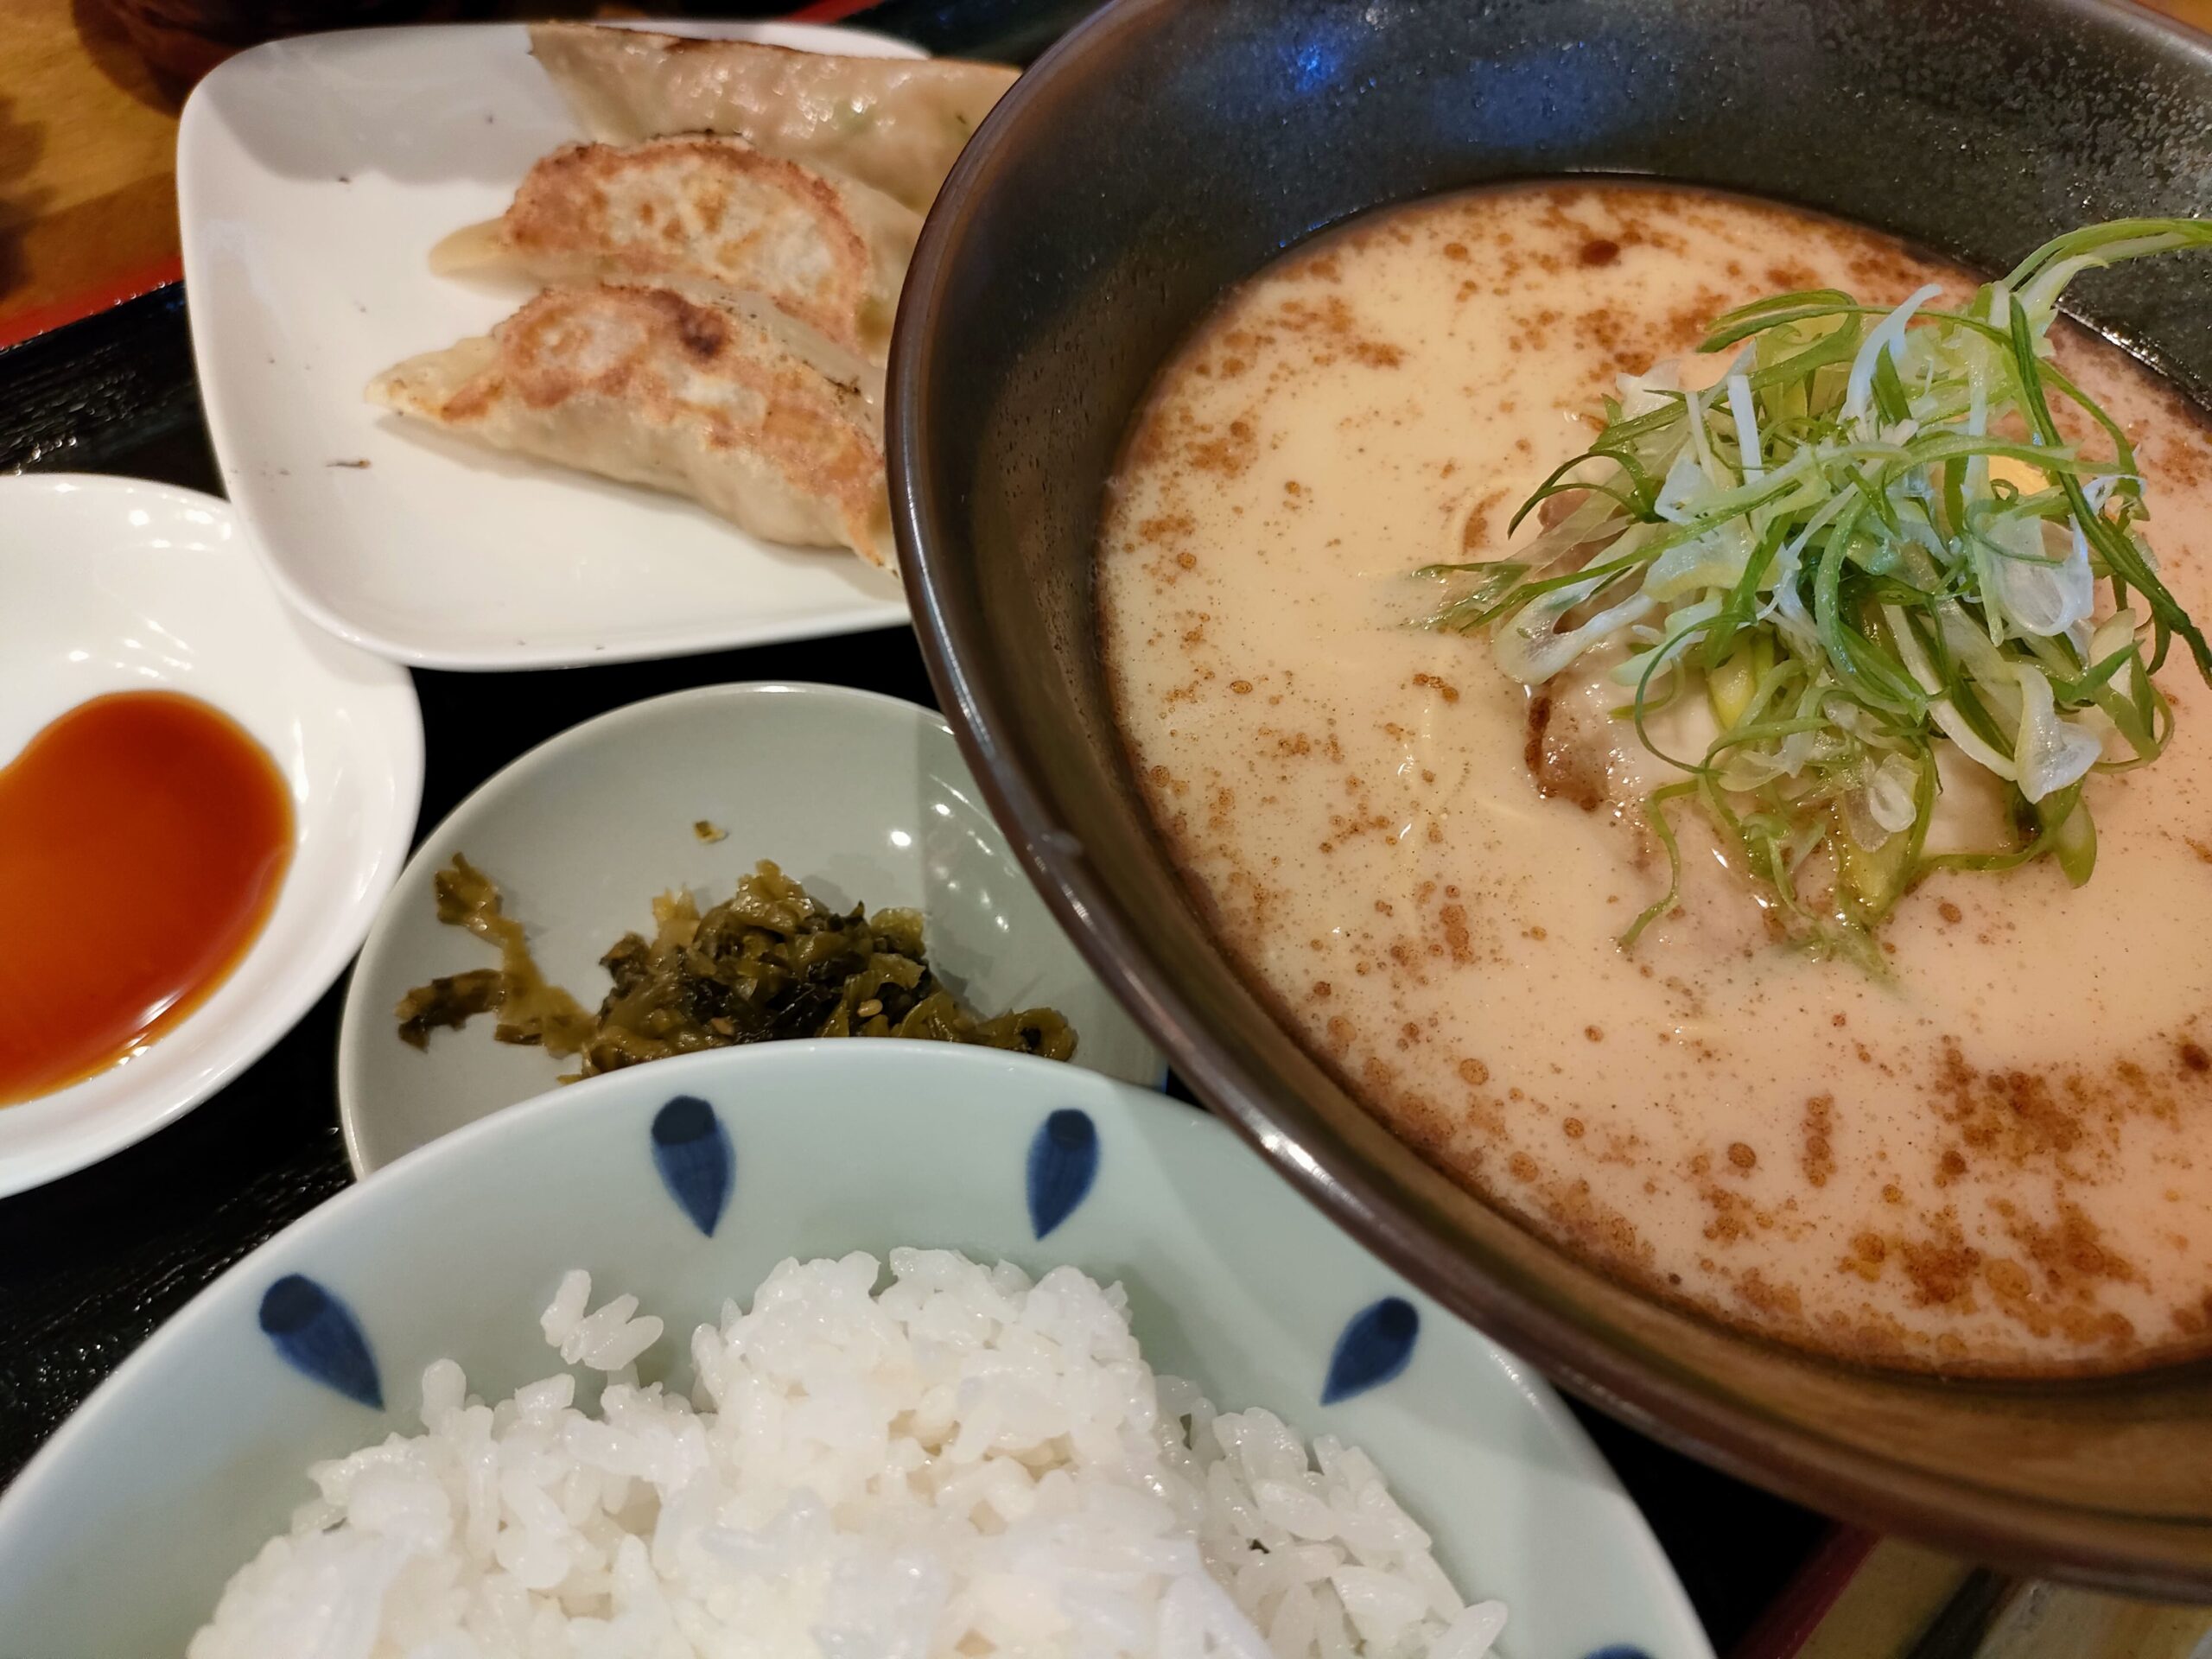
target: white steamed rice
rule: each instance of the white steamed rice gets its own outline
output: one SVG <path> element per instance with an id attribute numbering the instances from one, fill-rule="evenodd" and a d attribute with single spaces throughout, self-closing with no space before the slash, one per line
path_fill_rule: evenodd
<path id="1" fill-rule="evenodd" d="M 423 1374 L 422 1433 L 310 1468 L 319 1495 L 231 1581 L 188 1659 L 930 1659 L 930 1656 L 1156 1656 L 1156 1659 L 1480 1659 L 1505 1622 L 1499 1603 L 1465 1604 L 1367 1456 L 1325 1435 L 1312 1448 L 1266 1410 L 1218 1414 L 1189 1382 L 1152 1373 L 1128 1328 L 1125 1295 L 1064 1267 L 1038 1281 L 946 1251 L 897 1249 L 881 1294 L 873 1256 L 781 1263 L 743 1312 L 732 1303 L 690 1340 L 696 1382 L 690 1398 L 636 1382 L 635 1363 L 663 1331 L 627 1294 L 588 1314 L 588 1275 L 568 1274 L 542 1323 L 563 1362 L 607 1374 L 596 1413 L 577 1408 L 575 1377 L 556 1373 L 493 1407 L 470 1395 L 459 1366 L 440 1360 Z"/>

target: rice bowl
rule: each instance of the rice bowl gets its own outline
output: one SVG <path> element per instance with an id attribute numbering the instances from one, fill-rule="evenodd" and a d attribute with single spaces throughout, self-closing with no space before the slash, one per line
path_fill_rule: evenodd
<path id="1" fill-rule="evenodd" d="M 235 1575 L 318 1494 L 303 1470 L 422 1435 L 424 1372 L 434 1417 L 526 1392 L 558 1368 L 541 1319 L 558 1302 L 554 1334 L 671 1397 L 695 1382 L 689 1334 L 702 1323 L 726 1350 L 727 1311 L 785 1259 L 836 1262 L 918 1243 L 1039 1276 L 1059 1266 L 1126 1291 L 1128 1327 L 1146 1363 L 1226 1408 L 1267 1407 L 1302 1447 L 1329 1439 L 1365 1449 L 1459 1595 L 1511 1608 L 1501 1653 L 1580 1655 L 1627 1643 L 1656 1659 L 1710 1659 L 1711 1650 L 1640 1516 L 1546 1385 L 1377 1263 L 1292 1195 L 1217 1122 L 1157 1095 L 1030 1058 L 892 1042 L 769 1044 L 632 1068 L 510 1109 L 425 1147 L 323 1206 L 233 1268 L 127 1361 L 0 1497 L 0 1617 L 17 1648 L 50 1659 L 185 1649 Z M 563 1409 L 613 1416 L 616 1382 L 578 1386 Z M 578 1268 L 603 1291 L 588 1306 L 562 1285 Z M 466 1531 L 467 1505 L 445 1498 L 451 1525 Z M 598 1649 L 579 1640 L 549 1650 L 581 1658 Z M 421 1649 L 445 1659 L 473 1650 L 450 1643 Z M 607 1599 L 573 1613 L 607 1623 Z M 611 1564 L 623 1543 L 599 1533 Z"/>

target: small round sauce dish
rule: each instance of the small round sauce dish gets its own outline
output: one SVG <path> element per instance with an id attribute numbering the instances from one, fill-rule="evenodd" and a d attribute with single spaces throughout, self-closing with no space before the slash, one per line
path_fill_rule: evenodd
<path id="1" fill-rule="evenodd" d="M 216 499 L 157 484 L 102 477 L 43 475 L 0 479 L 0 1196 L 48 1181 L 142 1138 L 220 1088 L 288 1030 L 343 969 L 403 860 L 418 804 L 423 759 L 419 711 L 406 673 L 296 620 L 265 583 L 229 506 Z"/>

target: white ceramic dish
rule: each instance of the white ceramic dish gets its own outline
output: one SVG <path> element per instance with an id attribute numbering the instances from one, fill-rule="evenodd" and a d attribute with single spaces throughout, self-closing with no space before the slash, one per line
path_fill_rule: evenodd
<path id="1" fill-rule="evenodd" d="M 665 656 L 900 624 L 908 614 L 897 580 L 839 550 L 773 548 L 677 499 L 499 454 L 372 409 L 361 394 L 371 377 L 405 357 L 484 332 L 528 298 L 528 288 L 433 276 L 425 257 L 447 231 L 500 213 L 532 162 L 581 134 L 514 24 L 344 31 L 270 43 L 234 56 L 200 83 L 184 110 L 176 152 L 180 213 L 194 351 L 207 421 L 227 490 L 288 599 L 350 642 L 405 662 L 461 669 L 507 669 Z M 796 24 L 667 26 L 859 55 L 919 55 L 885 37 Z"/>
<path id="2" fill-rule="evenodd" d="M 1709 1659 L 1710 1649 L 1642 1518 L 1546 1383 L 1402 1281 L 1298 1198 L 1225 1128 L 1192 1109 L 1050 1062 L 937 1045 L 847 1042 L 768 1045 L 646 1065 L 586 1083 L 441 1141 L 315 1211 L 226 1274 L 116 1371 L 0 1498 L 0 1627 L 12 1649 L 51 1659 L 179 1652 L 226 1579 L 310 1492 L 304 1467 L 393 1432 L 416 1433 L 421 1369 L 448 1355 L 489 1399 L 556 1369 L 536 1322 L 563 1270 L 587 1268 L 600 1295 L 630 1289 L 670 1327 L 643 1363 L 684 1381 L 689 1332 L 729 1296 L 745 1296 L 778 1260 L 931 1243 L 1039 1269 L 1065 1262 L 1127 1287 L 1147 1359 L 1198 1382 L 1220 1405 L 1268 1405 L 1308 1434 L 1337 1433 L 1371 1452 L 1463 1591 L 1507 1601 L 1506 1659 L 1575 1659 L 1601 1653 Z M 676 1096 L 691 1096 L 682 1147 L 715 1157 L 674 1155 Z"/>
<path id="3" fill-rule="evenodd" d="M 262 1054 L 322 994 L 353 954 L 404 859 L 419 800 L 423 754 L 416 702 L 406 672 L 334 639 L 291 614 L 268 587 L 225 503 L 187 490 L 115 478 L 25 474 L 0 481 L 0 765 L 68 708 L 104 693 L 157 688 L 188 693 L 225 710 L 267 748 L 289 785 L 298 836 L 283 888 L 261 933 L 229 976 L 200 1007 L 130 1061 L 63 1090 L 0 1110 L 0 1196 L 49 1180 L 137 1141 L 197 1103 Z"/>
<path id="4" fill-rule="evenodd" d="M 1154 1085 L 1163 1074 L 1160 1053 L 1089 969 L 1028 881 L 983 804 L 942 717 L 905 701 L 832 686 L 743 684 L 697 689 L 637 703 L 585 722 L 528 753 L 479 788 L 423 841 L 384 905 L 350 981 L 339 1045 L 339 1104 L 350 1158 L 363 1174 L 466 1122 L 550 1089 L 565 1066 L 540 1050 L 495 1043 L 483 1018 L 416 1051 L 398 1040 L 392 1011 L 406 990 L 439 976 L 497 964 L 492 948 L 435 918 L 432 877 L 459 852 L 496 882 L 549 977 L 594 1007 L 609 984 L 598 959 L 626 931 L 652 932 L 651 899 L 663 890 L 687 885 L 704 905 L 728 897 L 739 876 L 771 858 L 829 903 L 921 908 L 932 966 L 970 1008 L 982 1012 L 1047 1005 L 1065 1013 L 1079 1035 L 1076 1064 L 1128 1081 Z M 727 833 L 721 842 L 702 842 L 693 826 L 702 819 Z"/>

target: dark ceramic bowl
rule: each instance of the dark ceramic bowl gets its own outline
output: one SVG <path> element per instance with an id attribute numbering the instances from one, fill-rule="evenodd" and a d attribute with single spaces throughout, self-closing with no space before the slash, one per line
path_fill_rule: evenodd
<path id="1" fill-rule="evenodd" d="M 2212 1598 L 2212 1373 L 2196 1366 L 2094 1383 L 1976 1385 L 1854 1370 L 1764 1343 L 1623 1289 L 1452 1185 L 1384 1131 L 1279 1027 L 1211 938 L 1147 821 L 1111 716 L 1096 638 L 1091 563 L 1102 487 L 1126 424 L 1156 367 L 1224 289 L 1308 233 L 1376 205 L 1497 179 L 1586 171 L 1649 174 L 1761 194 L 1859 219 L 1982 267 L 2001 269 L 2056 230 L 2107 216 L 2212 211 L 2212 45 L 2138 12 L 2086 0 L 1120 0 L 1068 37 L 1024 77 L 968 147 L 928 223 L 907 283 L 889 379 L 893 513 L 922 642 L 945 709 L 996 811 L 1078 943 L 1197 1088 L 1315 1202 L 1412 1278 L 1586 1398 L 1699 1456 L 1820 1507 L 1993 1562 L 2145 1592 Z M 2156 359 L 2201 400 L 2212 381 L 2212 298 L 2200 264 L 2174 260 L 2078 286 L 2087 318 Z"/>

